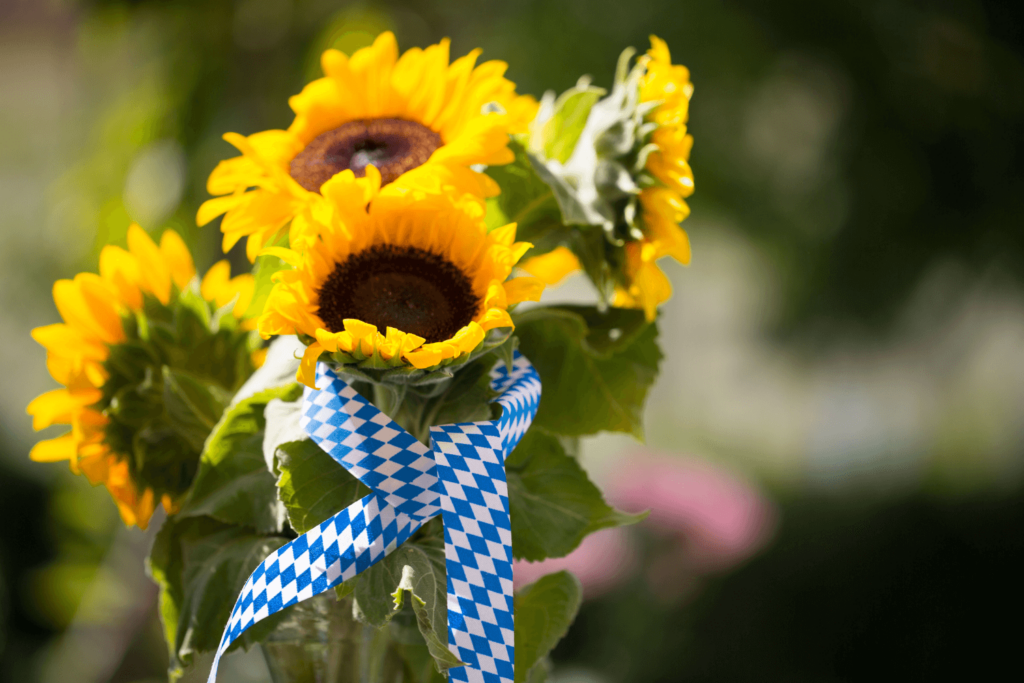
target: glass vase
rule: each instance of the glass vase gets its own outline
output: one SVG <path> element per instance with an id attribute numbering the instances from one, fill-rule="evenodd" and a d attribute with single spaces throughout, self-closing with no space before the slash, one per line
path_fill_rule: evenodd
<path id="1" fill-rule="evenodd" d="M 283 621 L 261 641 L 261 647 L 273 683 L 402 683 L 406 678 L 404 660 L 393 646 L 387 629 L 378 630 L 355 621 L 351 596 L 338 600 L 332 590 L 289 608 Z"/>

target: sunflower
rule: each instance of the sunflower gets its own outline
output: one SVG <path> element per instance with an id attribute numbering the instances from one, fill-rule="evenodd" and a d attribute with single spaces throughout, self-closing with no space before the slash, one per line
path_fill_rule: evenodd
<path id="1" fill-rule="evenodd" d="M 640 203 L 642 207 L 643 239 L 626 245 L 626 284 L 617 290 L 615 301 L 616 306 L 644 308 L 648 320 L 653 320 L 658 306 L 671 296 L 671 284 L 655 262 L 663 256 L 671 256 L 684 265 L 689 264 L 691 255 L 688 235 L 678 226 L 689 214 L 689 208 L 684 200 L 694 191 L 694 177 L 688 160 L 694 139 L 687 132 L 688 108 L 693 89 L 686 66 L 672 65 L 668 45 L 653 34 L 650 38 L 652 47 L 641 61 L 647 67 L 640 83 L 640 103 L 659 103 L 646 117 L 648 122 L 656 125 L 649 141 L 655 146 L 647 157 L 645 169 L 657 181 L 656 185 L 640 190 Z"/>
<path id="2" fill-rule="evenodd" d="M 586 216 L 585 223 L 602 226 L 606 239 L 603 245 L 585 241 L 599 237 L 595 230 L 578 230 L 567 243 L 525 261 L 522 268 L 552 285 L 581 267 L 576 253 L 603 251 L 605 266 L 613 275 L 606 289 L 600 269 L 589 272 L 604 296 L 610 295 L 614 306 L 643 309 L 648 320 L 654 320 L 658 306 L 671 296 L 671 283 L 655 262 L 667 255 L 686 265 L 690 260 L 689 239 L 679 225 L 690 213 L 684 199 L 694 192 L 693 174 L 688 161 L 693 139 L 687 132 L 688 106 L 693 90 L 686 67 L 672 64 L 667 44 L 651 35 L 652 48 L 627 71 L 632 49 L 624 52 L 613 93 L 593 106 L 585 128 L 565 164 L 547 159 L 545 166 L 562 191 L 555 196 L 572 198 L 573 206 L 562 214 Z M 531 150 L 543 155 L 543 149 L 531 137 Z M 543 131 L 543 122 L 538 120 L 533 129 Z M 559 101 L 573 101 L 564 95 Z M 549 107 L 547 117 L 555 112 Z"/>
<path id="3" fill-rule="evenodd" d="M 538 300 L 544 284 L 535 278 L 508 279 L 514 265 L 531 244 L 515 242 L 515 223 L 487 232 L 480 205 L 468 198 L 417 192 L 387 194 L 380 192 L 381 176 L 375 169 L 368 169 L 363 183 L 349 170 L 337 175 L 321 189 L 332 210 L 329 220 L 319 228 L 319 238 L 302 253 L 280 248 L 271 250 L 295 268 L 280 272 L 258 324 L 261 336 L 296 334 L 307 344 L 297 380 L 313 388 L 316 362 L 324 355 L 337 364 L 368 369 L 392 369 L 407 379 L 445 365 L 465 360 L 482 348 L 489 330 L 514 327 L 507 308 L 524 300 Z"/>
<path id="4" fill-rule="evenodd" d="M 197 434 L 185 433 L 166 420 L 163 393 L 168 379 L 197 382 L 193 389 L 201 393 L 207 386 L 219 396 L 240 384 L 254 368 L 240 319 L 253 295 L 254 283 L 251 274 L 230 278 L 227 260 L 215 265 L 198 284 L 191 254 L 177 232 L 164 231 L 159 246 L 136 224 L 128 230 L 128 250 L 108 245 L 101 251 L 99 274 L 84 273 L 54 283 L 54 301 L 64 322 L 33 329 L 32 337 L 47 349 L 47 364 L 52 377 L 63 386 L 39 396 L 27 406 L 36 431 L 57 424 L 72 427 L 66 435 L 36 443 L 30 453 L 31 459 L 44 462 L 68 460 L 73 472 L 84 474 L 94 484 L 104 484 L 115 501 L 125 524 L 146 528 L 158 502 L 172 513 L 198 462 Z M 196 312 L 198 301 L 207 309 L 201 314 Z"/>
<path id="5" fill-rule="evenodd" d="M 400 58 L 394 34 L 385 31 L 369 47 L 358 50 L 350 57 L 335 49 L 324 51 L 321 61 L 325 76 L 312 82 L 288 101 L 296 116 L 288 130 L 269 130 L 245 137 L 231 132 L 224 137 L 243 154 L 221 162 L 209 176 L 208 191 L 217 197 L 204 203 L 197 214 L 200 226 L 223 214 L 224 251 L 247 236 L 247 253 L 251 261 L 288 226 L 291 246 L 299 247 L 311 224 L 322 185 L 339 172 L 349 170 L 362 179 L 371 165 L 379 171 L 383 184 L 417 188 L 454 187 L 482 198 L 500 193 L 496 183 L 470 166 L 508 164 L 514 157 L 508 146 L 509 133 L 525 130 L 537 109 L 534 98 L 516 95 L 514 84 L 503 77 L 507 64 L 492 60 L 474 67 L 480 49 L 449 63 L 449 40 L 422 49 L 409 49 Z"/>

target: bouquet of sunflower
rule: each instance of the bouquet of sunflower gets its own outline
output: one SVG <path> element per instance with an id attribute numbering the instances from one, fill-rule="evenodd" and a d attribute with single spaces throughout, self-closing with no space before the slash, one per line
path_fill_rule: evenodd
<path id="1" fill-rule="evenodd" d="M 324 75 L 289 100 L 296 117 L 288 129 L 223 136 L 241 153 L 214 168 L 197 222 L 220 221 L 225 253 L 242 240 L 253 271 L 232 277 L 227 259 L 198 276 L 187 246 L 169 229 L 156 241 L 136 224 L 128 230 L 127 247 L 105 246 L 97 270 L 55 283 L 54 298 L 63 322 L 33 330 L 59 388 L 38 397 L 28 408 L 36 428 L 69 424 L 69 433 L 37 444 L 30 454 L 37 461 L 69 460 L 71 469 L 108 488 L 126 524 L 146 529 L 159 505 L 165 510 L 147 565 L 157 583 L 173 681 L 202 653 L 213 656 L 212 681 L 221 654 L 260 643 L 277 681 L 544 681 L 548 653 L 568 630 L 581 600 L 579 583 L 568 572 L 554 573 L 512 594 L 512 561 L 565 556 L 591 532 L 640 520 L 610 507 L 575 459 L 581 437 L 607 430 L 642 435 L 642 407 L 659 369 L 657 310 L 671 293 L 658 259 L 689 260 L 685 199 L 693 190 L 686 122 L 692 88 L 686 68 L 672 64 L 667 46 L 655 37 L 646 55 L 624 52 L 610 93 L 581 78 L 576 88 L 540 99 L 517 94 L 500 61 L 477 63 L 479 50 L 450 62 L 447 41 L 400 54 L 392 33 L 349 56 L 331 49 L 321 56 Z M 541 291 L 579 269 L 594 283 L 595 305 L 540 305 Z"/>

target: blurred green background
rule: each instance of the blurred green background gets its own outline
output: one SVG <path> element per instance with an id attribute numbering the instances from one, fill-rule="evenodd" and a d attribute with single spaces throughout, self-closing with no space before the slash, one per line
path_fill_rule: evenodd
<path id="1" fill-rule="evenodd" d="M 690 67 L 696 88 L 691 110 L 696 191 L 687 223 L 694 254 L 692 267 L 667 266 L 677 292 L 662 314 L 663 373 L 647 407 L 649 448 L 701 458 L 753 484 L 776 510 L 774 538 L 748 561 L 664 594 L 636 576 L 585 604 L 574 630 L 554 654 L 557 683 L 874 680 L 884 673 L 910 680 L 980 675 L 1014 663 L 1015 598 L 1024 556 L 1024 3 L 1004 1 L 820 0 L 419 0 L 361 3 L 332 0 L 145 1 L 1 0 L 0 5 L 0 311 L 0 681 L 161 681 L 167 659 L 153 609 L 155 592 L 141 570 L 149 537 L 122 529 L 108 497 L 59 465 L 31 464 L 26 456 L 35 438 L 24 406 L 53 383 L 29 329 L 58 320 L 50 293 L 53 280 L 95 268 L 100 246 L 123 241 L 130 219 L 153 231 L 174 226 L 189 242 L 202 269 L 219 256 L 219 231 L 193 224 L 210 169 L 233 151 L 219 136 L 288 126 L 287 98 L 319 73 L 318 54 L 329 45 L 351 52 L 391 28 L 404 49 L 451 37 L 453 56 L 483 46 L 485 58 L 504 59 L 521 92 L 561 91 L 585 73 L 607 87 L 621 48 L 645 48 L 651 31 L 668 40 L 675 61 Z M 585 442 L 583 462 L 599 481 L 639 447 L 626 438 L 600 437 Z M 220 680 L 267 681 L 259 656 L 234 655 Z M 575 280 L 546 295 L 549 300 L 587 299 L 586 284 Z M 641 530 L 641 543 L 666 542 Z"/>

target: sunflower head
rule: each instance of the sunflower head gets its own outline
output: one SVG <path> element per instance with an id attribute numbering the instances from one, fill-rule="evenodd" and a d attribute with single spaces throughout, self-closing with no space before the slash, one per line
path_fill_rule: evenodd
<path id="1" fill-rule="evenodd" d="M 314 387 L 316 361 L 326 359 L 351 376 L 379 383 L 423 384 L 451 375 L 451 369 L 504 342 L 514 327 L 507 309 L 523 300 L 537 300 L 544 285 L 534 277 L 508 279 L 515 264 L 531 245 L 515 242 L 515 224 L 487 232 L 480 204 L 470 198 L 410 191 L 380 191 L 380 174 L 374 169 L 367 172 L 368 183 L 360 183 L 351 170 L 336 176 L 320 189 L 330 208 L 318 230 L 318 237 L 303 253 L 280 248 L 272 251 L 294 267 L 278 273 L 258 327 L 262 336 L 297 334 L 307 345 L 297 379 Z"/>
<path id="2" fill-rule="evenodd" d="M 383 183 L 415 188 L 439 183 L 481 197 L 496 195 L 500 189 L 490 178 L 470 167 L 510 163 L 514 157 L 508 148 L 509 133 L 523 132 L 538 107 L 533 98 L 516 95 L 514 84 L 503 77 L 507 64 L 492 60 L 476 66 L 480 49 L 449 63 L 449 41 L 399 54 L 394 34 L 385 31 L 373 43 L 349 56 L 333 48 L 323 53 L 321 62 L 325 76 L 312 82 L 288 101 L 296 117 L 287 130 L 270 130 L 245 137 L 232 133 L 225 136 L 243 155 L 221 162 L 209 177 L 208 190 L 217 197 L 201 206 L 197 220 L 202 225 L 223 213 L 224 251 L 245 236 L 251 261 L 287 227 L 291 246 L 302 248 L 321 197 L 321 187 L 335 175 L 348 171 L 363 184 L 370 167 L 375 168 Z"/>
<path id="3" fill-rule="evenodd" d="M 86 475 L 93 484 L 105 484 L 117 504 L 125 523 L 145 528 L 158 502 L 171 513 L 191 482 L 203 443 L 230 396 L 254 369 L 249 323 L 242 320 L 255 288 L 251 274 L 231 278 L 227 260 L 217 264 L 199 281 L 188 249 L 175 231 L 165 231 L 158 246 L 135 224 L 128 231 L 128 249 L 107 245 L 100 254 L 100 274 L 86 273 L 54 284 L 54 300 L 64 322 L 33 329 L 32 336 L 47 349 L 47 363 L 52 377 L 63 386 L 38 397 L 27 407 L 37 431 L 55 424 L 71 426 L 65 435 L 38 443 L 29 456 L 36 461 L 68 460 L 73 471 Z"/>
<path id="4" fill-rule="evenodd" d="M 523 268 L 552 284 L 582 266 L 598 288 L 602 298 L 617 306 L 643 308 L 648 319 L 654 319 L 658 305 L 669 298 L 672 286 L 655 262 L 667 255 L 686 265 L 690 258 L 689 240 L 679 224 L 690 213 L 684 199 L 693 192 L 693 176 L 688 161 L 693 138 L 687 133 L 688 104 L 693 91 L 687 68 L 671 63 L 668 47 L 661 39 L 651 35 L 652 46 L 648 53 L 633 62 L 634 50 L 628 49 L 621 55 L 612 93 L 598 100 L 604 92 L 583 82 L 556 100 L 548 95 L 531 129 L 530 152 L 540 158 L 539 169 L 554 187 L 564 216 L 584 227 L 567 236 L 565 243 L 547 254 L 531 255 Z M 582 129 L 560 131 L 570 107 L 587 120 Z"/>

